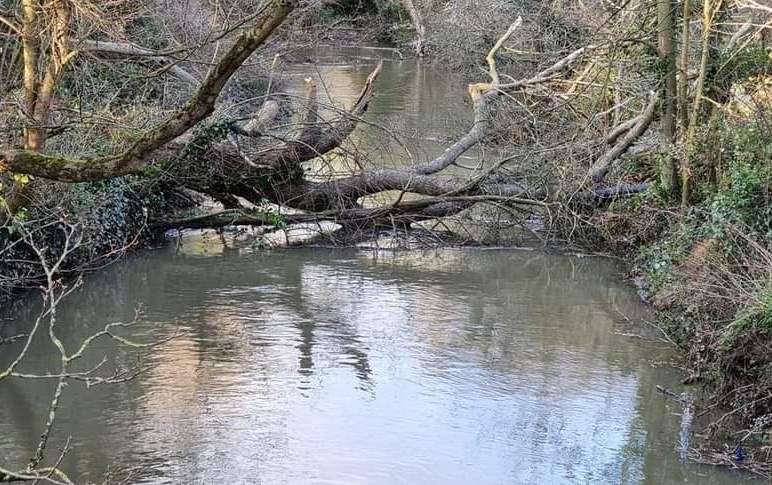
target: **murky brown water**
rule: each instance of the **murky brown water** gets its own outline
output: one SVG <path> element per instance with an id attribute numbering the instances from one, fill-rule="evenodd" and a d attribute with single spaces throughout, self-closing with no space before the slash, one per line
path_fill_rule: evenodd
<path id="1" fill-rule="evenodd" d="M 174 247 L 143 253 L 89 277 L 84 287 L 71 296 L 60 312 L 59 327 L 70 348 L 108 322 L 131 320 L 138 305 L 144 307 L 145 319 L 130 332 L 138 341 L 157 341 L 181 331 L 181 335 L 144 356 L 149 371 L 129 383 L 87 390 L 75 381 L 67 389 L 50 450 L 53 456 L 69 435 L 73 445 L 62 467 L 81 481 L 101 482 L 108 471 L 114 480 L 133 471 L 129 483 L 497 484 L 566 483 L 738 483 L 747 477 L 683 462 L 682 443 L 689 430 L 682 427 L 681 407 L 654 390 L 657 384 L 680 391 L 677 373 L 665 364 L 674 357 L 665 344 L 621 334 L 651 334 L 650 328 L 637 323 L 645 313 L 634 291 L 620 280 L 617 266 L 608 260 L 544 255 L 527 251 L 448 250 L 400 253 L 335 250 L 254 251 L 194 238 Z M 410 145 L 419 159 L 433 156 L 443 146 L 431 140 L 447 137 L 468 114 L 461 87 L 438 68 L 427 69 L 410 60 L 387 62 L 368 119 L 414 135 Z M 0 383 L 0 465 L 23 469 L 37 442 L 52 390 L 51 382 L 8 380 Z M 373 66 L 372 51 L 359 51 L 345 57 L 324 58 L 319 72 L 333 98 L 348 104 Z M 105 343 L 97 346 L 79 366 L 86 369 L 108 356 L 110 365 L 131 366 L 137 355 Z M 23 371 L 55 370 L 54 348 L 43 338 L 36 342 Z M 23 332 L 35 314 L 33 308 L 3 316 L 1 330 L 6 336 Z M 381 135 L 360 128 L 354 140 L 366 146 L 390 145 L 379 157 L 399 151 Z M 0 365 L 19 348 L 3 346 Z M 298 77 L 308 75 L 310 66 L 293 67 Z M 383 163 L 405 163 L 400 155 Z"/>
<path id="2" fill-rule="evenodd" d="M 146 317 L 131 334 L 147 342 L 183 331 L 182 335 L 146 355 L 149 371 L 132 382 L 87 390 L 75 382 L 68 388 L 51 450 L 71 434 L 74 445 L 63 466 L 74 476 L 99 482 L 106 471 L 136 470 L 131 483 L 329 483 L 352 484 L 431 483 L 444 484 L 565 483 L 735 483 L 741 477 L 679 460 L 680 407 L 654 390 L 657 384 L 677 388 L 678 375 L 663 364 L 673 356 L 663 344 L 621 335 L 646 330 L 623 319 L 637 320 L 643 313 L 634 291 L 620 282 L 616 266 L 607 260 L 543 255 L 534 252 L 455 250 L 377 254 L 352 250 L 303 250 L 256 252 L 200 243 L 141 254 L 92 277 L 61 311 L 60 328 L 70 346 L 108 322 L 131 319 L 135 308 L 142 304 Z M 40 432 L 51 390 L 50 383 L 9 381 L 0 385 L 0 455 L 4 464 L 24 466 Z M 55 369 L 54 349 L 43 338 L 35 347 L 25 370 Z M 31 314 L 5 315 L 3 332 L 22 332 Z M 82 369 L 116 353 L 107 343 L 91 352 Z M 116 361 L 127 366 L 133 361 L 132 352 L 118 351 Z"/>

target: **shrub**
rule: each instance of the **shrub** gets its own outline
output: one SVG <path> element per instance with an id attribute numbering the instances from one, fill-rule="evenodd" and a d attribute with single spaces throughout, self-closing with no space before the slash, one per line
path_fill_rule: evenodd
<path id="1" fill-rule="evenodd" d="M 727 170 L 719 182 L 719 186 L 709 205 L 711 230 L 714 236 L 721 236 L 729 224 L 742 226 L 753 234 L 772 239 L 772 204 L 770 204 L 770 180 L 772 180 L 772 141 L 769 134 L 755 123 L 735 130 L 726 148 L 730 151 L 731 160 Z"/>

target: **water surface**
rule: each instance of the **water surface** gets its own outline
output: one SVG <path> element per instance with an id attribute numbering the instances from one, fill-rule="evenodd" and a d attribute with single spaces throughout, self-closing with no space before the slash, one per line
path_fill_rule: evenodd
<path id="1" fill-rule="evenodd" d="M 73 476 L 98 482 L 111 469 L 117 478 L 133 469 L 131 483 L 313 483 L 360 484 L 423 483 L 451 484 L 554 483 L 735 483 L 739 476 L 682 462 L 679 452 L 680 406 L 655 391 L 656 384 L 677 389 L 678 375 L 666 364 L 673 356 L 664 343 L 622 335 L 648 333 L 635 322 L 645 314 L 634 290 L 621 282 L 616 264 L 602 259 L 544 255 L 530 251 L 447 250 L 394 253 L 313 249 L 267 252 L 200 242 L 138 255 L 91 277 L 60 311 L 59 327 L 70 347 L 108 322 L 131 320 L 137 307 L 143 306 L 145 317 L 131 332 L 135 339 L 147 342 L 180 335 L 144 355 L 147 372 L 129 383 L 89 389 L 73 382 L 67 390 L 51 451 L 72 435 L 72 448 L 63 465 Z M 4 464 L 23 465 L 33 449 L 45 416 L 52 383 L 11 381 L 0 386 L 0 455 Z M 44 339 L 37 341 L 24 370 L 55 370 L 54 348 Z M 112 364 L 131 365 L 136 354 L 103 343 L 80 366 L 87 369 L 107 354 Z M 33 312 L 5 315 L 3 333 L 23 331 Z"/>

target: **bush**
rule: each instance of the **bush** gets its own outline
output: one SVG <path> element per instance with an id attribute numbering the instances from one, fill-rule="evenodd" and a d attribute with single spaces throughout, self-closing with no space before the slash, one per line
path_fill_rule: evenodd
<path id="1" fill-rule="evenodd" d="M 772 204 L 770 204 L 770 182 L 772 178 L 772 141 L 768 132 L 759 127 L 757 122 L 734 131 L 727 148 L 730 152 L 731 161 L 726 172 L 719 182 L 719 187 L 709 204 L 711 230 L 714 236 L 720 236 L 724 234 L 727 225 L 739 225 L 755 235 L 772 239 Z"/>
<path id="2" fill-rule="evenodd" d="M 717 63 L 720 67 L 716 72 L 712 81 L 715 90 L 727 95 L 735 83 L 742 82 L 752 77 L 761 76 L 772 73 L 772 50 L 762 46 L 750 46 L 738 51 L 725 54 Z"/>

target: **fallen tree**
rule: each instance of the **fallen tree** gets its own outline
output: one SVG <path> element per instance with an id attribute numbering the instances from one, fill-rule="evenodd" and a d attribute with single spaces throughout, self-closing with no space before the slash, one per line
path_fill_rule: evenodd
<path id="1" fill-rule="evenodd" d="M 40 113 L 27 128 L 24 148 L 0 151 L 0 170 L 68 183 L 94 181 L 147 172 L 149 167 L 169 181 L 222 202 L 226 209 L 239 209 L 243 201 L 258 205 L 266 202 L 304 212 L 294 220 L 327 220 L 357 226 L 416 222 L 456 214 L 480 202 L 513 205 L 537 206 L 552 203 L 591 204 L 645 190 L 647 183 L 613 187 L 602 186 L 611 165 L 643 134 L 653 119 L 657 98 L 653 94 L 641 115 L 612 129 L 609 139 L 615 141 L 588 171 L 591 186 L 579 180 L 571 193 L 553 193 L 549 187 L 535 187 L 499 174 L 505 160 L 466 180 L 444 174 L 467 151 L 484 140 L 490 130 L 496 97 L 509 96 L 552 83 L 599 48 L 592 46 L 579 48 L 530 77 L 502 82 L 496 66 L 496 54 L 523 23 L 519 17 L 488 53 L 489 81 L 468 86 L 475 117 L 469 129 L 434 159 L 423 164 L 405 163 L 404 168 L 364 167 L 344 176 L 317 180 L 305 176 L 302 164 L 338 149 L 354 130 L 375 93 L 380 64 L 372 71 L 354 104 L 333 120 L 324 120 L 319 113 L 316 85 L 309 80 L 303 112 L 297 115 L 300 130 L 285 134 L 272 129 L 282 96 L 269 96 L 253 116 L 239 122 L 225 118 L 209 123 L 224 87 L 251 55 L 255 53 L 298 6 L 300 2 L 273 0 L 262 7 L 210 69 L 187 103 L 158 125 L 139 136 L 126 150 L 109 156 L 89 158 L 74 158 L 45 153 L 46 126 L 49 117 L 51 93 L 68 61 L 78 55 L 74 40 L 53 34 L 48 73 L 39 80 L 38 66 L 24 66 L 24 87 L 30 113 Z M 78 43 L 84 49 L 125 56 L 145 56 L 157 62 L 164 54 L 125 44 L 85 40 Z M 424 198 L 404 202 L 401 194 L 395 203 L 367 208 L 360 202 L 363 198 L 388 191 L 415 194 Z M 53 1 L 53 16 L 61 22 L 71 22 L 70 3 Z M 23 42 L 25 29 L 32 32 L 42 20 L 34 15 L 25 17 L 19 33 Z M 169 65 L 175 76 L 193 84 L 196 79 L 172 61 Z M 21 43 L 26 57 L 40 57 L 40 44 Z M 155 223 L 155 227 L 185 227 L 185 222 L 169 219 Z M 264 224 L 246 211 L 243 218 L 232 222 Z M 24 203 L 8 204 L 12 212 Z M 199 228 L 205 219 L 198 218 L 194 226 Z"/>
<path id="2" fill-rule="evenodd" d="M 559 236 L 596 249 L 640 250 L 670 228 L 673 233 L 649 250 L 650 277 L 663 301 L 674 299 L 670 286 L 683 287 L 681 306 L 700 320 L 735 322 L 724 327 L 678 323 L 684 345 L 694 353 L 696 379 L 703 379 L 705 358 L 715 369 L 730 370 L 710 407 L 720 408 L 730 397 L 734 409 L 718 419 L 721 428 L 734 419 L 747 429 L 742 438 L 769 436 L 767 381 L 769 333 L 761 333 L 761 322 L 769 322 L 768 274 L 769 191 L 767 96 L 762 85 L 768 77 L 768 12 L 755 2 L 739 2 L 765 15 L 760 21 L 750 14 L 727 42 L 721 59 L 712 57 L 722 42 L 710 18 L 703 20 L 702 48 L 689 41 L 692 9 L 684 8 L 678 82 L 677 145 L 648 136 L 661 116 L 665 133 L 673 119 L 672 58 L 667 74 L 646 53 L 667 57 L 676 53 L 662 45 L 657 52 L 653 34 L 637 27 L 645 3 L 622 6 L 603 21 L 600 34 L 616 39 L 577 49 L 590 35 L 569 37 L 555 49 L 518 41 L 521 24 L 518 18 L 486 54 L 488 80 L 468 86 L 473 120 L 436 158 L 418 164 L 409 153 L 395 166 L 361 163 L 368 156 L 356 150 L 351 134 L 360 126 L 392 136 L 388 129 L 367 121 L 367 108 L 378 93 L 380 66 L 374 69 L 347 110 L 323 105 L 319 87 L 309 81 L 304 97 L 260 87 L 253 67 L 274 54 L 266 44 L 278 28 L 306 7 L 299 1 L 269 0 L 257 10 L 250 2 L 234 0 L 223 3 L 248 5 L 243 17 L 208 34 L 148 47 L 83 24 L 111 16 L 91 11 L 101 2 L 105 11 L 133 3 L 126 0 L 99 2 L 83 0 L 13 0 L 13 12 L 0 11 L 0 121 L 11 111 L 18 121 L 2 127 L 3 144 L 0 148 L 0 183 L 14 180 L 14 188 L 3 185 L 0 203 L 10 222 L 0 221 L 0 288 L 38 285 L 43 274 L 15 227 L 25 205 L 35 206 L 30 185 L 45 193 L 87 182 L 134 183 L 149 191 L 180 191 L 195 201 L 214 199 L 223 205 L 184 215 L 168 206 L 143 218 L 144 199 L 136 197 L 128 210 L 121 192 L 113 212 L 133 212 L 133 217 L 119 219 L 97 207 L 89 229 L 114 234 L 116 226 L 134 226 L 106 245 L 83 244 L 84 248 L 111 256 L 122 253 L 139 231 L 260 226 L 266 231 L 288 225 L 351 228 L 407 227 L 424 221 L 442 227 L 444 219 L 485 204 L 523 217 L 558 215 Z M 108 150 L 57 150 L 51 140 L 71 123 L 77 132 L 83 126 L 81 106 L 65 82 L 81 61 L 95 58 L 105 64 L 152 68 L 147 82 L 163 88 L 170 77 L 181 93 L 150 122 L 133 124 L 129 143 L 115 144 Z M 652 191 L 645 200 L 596 210 L 612 201 L 645 191 L 662 175 L 673 175 L 672 161 L 680 159 L 683 187 L 707 184 L 692 193 L 705 213 L 673 209 L 663 191 Z M 721 260 L 741 246 L 726 238 L 728 221 L 755 222 L 751 231 L 761 241 L 746 261 Z M 477 167 L 464 166 L 460 158 L 508 129 L 510 135 L 495 141 L 518 148 L 496 160 L 481 160 Z M 726 96 L 749 82 L 756 83 L 743 102 L 758 104 L 756 124 L 735 119 Z M 309 165 L 342 158 L 355 167 L 342 173 L 320 175 L 308 172 Z M 678 264 L 701 254 L 701 248 L 714 248 L 718 279 L 704 278 L 704 262 Z M 68 222 L 54 200 L 44 223 L 55 229 Z M 72 259 L 56 269 L 61 273 L 82 271 Z M 726 299 L 725 275 L 741 283 Z M 515 105 L 523 117 L 497 118 Z M 29 262 L 20 274 L 5 270 L 21 261 Z M 145 107 L 142 100 L 128 99 L 121 107 Z M 56 245 L 46 238 L 47 256 L 55 258 Z M 531 125 L 547 128 L 519 138 Z M 478 33 L 489 29 L 470 30 L 477 41 L 489 43 Z M 662 40 L 675 34 L 660 24 Z M 519 62 L 517 77 L 503 74 Z M 716 300 L 711 304 L 693 302 L 695 296 Z M 490 16 L 491 10 L 476 8 L 475 16 Z M 423 19 L 430 34 L 433 22 L 430 16 Z M 236 115 L 233 106 L 249 106 Z M 86 114 L 99 114 L 92 104 Z"/>

